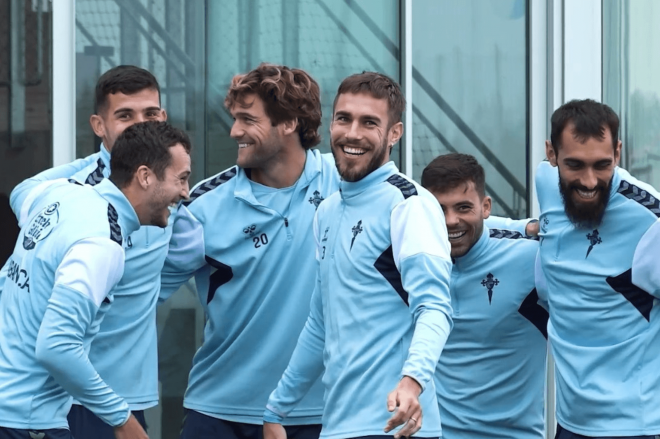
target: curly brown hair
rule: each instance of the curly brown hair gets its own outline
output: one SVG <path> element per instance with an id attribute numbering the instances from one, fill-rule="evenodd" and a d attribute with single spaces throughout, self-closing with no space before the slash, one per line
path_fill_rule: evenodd
<path id="1" fill-rule="evenodd" d="M 264 102 L 265 110 L 273 126 L 295 119 L 299 122 L 297 127 L 301 145 L 304 149 L 308 149 L 320 143 L 321 137 L 318 131 L 322 116 L 319 84 L 307 73 L 300 69 L 292 69 L 288 67 L 266 63 L 262 63 L 258 67 L 247 73 L 234 76 L 224 102 L 225 107 L 231 109 L 236 103 L 243 104 L 246 95 L 255 94 Z"/>

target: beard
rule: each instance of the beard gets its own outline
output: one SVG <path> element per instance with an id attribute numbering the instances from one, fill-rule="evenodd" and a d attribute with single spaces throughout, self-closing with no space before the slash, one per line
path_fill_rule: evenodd
<path id="1" fill-rule="evenodd" d="M 581 190 L 588 191 L 589 189 L 575 182 L 571 183 L 563 181 L 560 173 L 559 178 L 559 188 L 564 204 L 566 214 L 568 218 L 575 227 L 579 229 L 596 229 L 602 222 L 606 208 L 609 202 L 613 176 L 607 184 L 599 180 L 598 184 L 595 189 L 597 191 L 595 203 L 581 203 L 575 201 L 573 195 L 576 190 Z"/>
<path id="2" fill-rule="evenodd" d="M 350 168 L 337 157 L 336 150 L 342 147 L 331 147 L 332 152 L 338 172 L 344 181 L 351 182 L 355 182 L 359 181 L 377 169 L 382 166 L 388 153 L 388 149 L 387 139 L 384 139 L 378 150 L 375 150 L 369 162 L 364 167 L 352 166 Z"/>

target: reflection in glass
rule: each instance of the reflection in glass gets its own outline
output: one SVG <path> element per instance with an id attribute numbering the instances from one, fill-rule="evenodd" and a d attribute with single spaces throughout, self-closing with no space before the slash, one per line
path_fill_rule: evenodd
<path id="1" fill-rule="evenodd" d="M 206 156 L 206 175 L 212 175 L 235 164 L 237 149 L 236 142 L 229 137 L 232 120 L 222 104 L 231 79 L 235 74 L 247 72 L 263 61 L 301 68 L 310 73 L 320 85 L 323 115 L 321 151 L 329 152 L 328 130 L 334 97 L 340 82 L 348 75 L 366 70 L 378 71 L 399 80 L 399 2 L 395 0 L 362 0 L 358 2 L 348 2 L 329 0 L 220 0 L 207 3 L 208 35 L 207 75 L 208 129 Z M 398 148 L 391 155 L 397 160 L 399 152 Z"/>
<path id="2" fill-rule="evenodd" d="M 459 2 L 451 0 L 416 0 L 413 4 L 413 92 L 414 110 L 413 177 L 418 180 L 424 167 L 436 156 L 456 151 L 475 155 L 486 171 L 488 194 L 494 198 L 493 214 L 520 218 L 528 215 L 527 167 L 527 77 L 526 1 L 521 0 L 466 0 Z"/>
<path id="3" fill-rule="evenodd" d="M 623 145 L 623 166 L 635 176 L 656 188 L 660 188 L 660 83 L 657 76 L 660 71 L 660 34 L 657 29 L 660 18 L 660 3 L 654 0 L 612 0 L 603 3 L 603 100 L 617 112 L 621 121 L 620 135 Z"/>

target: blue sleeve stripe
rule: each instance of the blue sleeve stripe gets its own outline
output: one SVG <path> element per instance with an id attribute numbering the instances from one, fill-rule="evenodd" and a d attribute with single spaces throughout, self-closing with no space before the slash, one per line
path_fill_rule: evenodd
<path id="1" fill-rule="evenodd" d="M 653 213 L 656 217 L 660 218 L 660 200 L 647 191 L 632 184 L 622 179 L 617 192 L 645 207 Z"/>
<path id="2" fill-rule="evenodd" d="M 202 183 L 196 188 L 193 191 L 190 195 L 189 199 L 181 203 L 186 206 L 190 205 L 194 201 L 202 195 L 214 189 L 227 182 L 237 175 L 237 167 L 235 166 L 219 174 L 215 177 L 207 181 Z"/>
<path id="3" fill-rule="evenodd" d="M 109 203 L 107 212 L 108 220 L 110 228 L 110 239 L 115 242 L 121 246 L 123 245 L 123 239 L 121 229 L 118 223 L 118 214 L 115 208 Z"/>
<path id="4" fill-rule="evenodd" d="M 398 188 L 401 192 L 405 200 L 411 196 L 419 195 L 414 184 L 402 176 L 398 174 L 394 174 L 387 179 L 387 183 L 388 182 Z"/>
<path id="5" fill-rule="evenodd" d="M 93 186 L 99 183 L 104 179 L 103 172 L 106 166 L 100 158 L 97 161 L 97 168 L 89 174 L 85 181 L 85 183 Z"/>

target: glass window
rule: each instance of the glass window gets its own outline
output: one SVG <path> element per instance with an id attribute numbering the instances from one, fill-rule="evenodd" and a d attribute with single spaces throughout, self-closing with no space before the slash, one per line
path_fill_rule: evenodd
<path id="1" fill-rule="evenodd" d="M 204 68 L 204 0 L 143 0 L 139 1 L 117 0 L 76 0 L 76 79 L 77 157 L 84 157 L 99 150 L 100 139 L 95 137 L 89 125 L 89 118 L 93 111 L 95 85 L 100 75 L 112 67 L 123 64 L 135 65 L 146 69 L 155 75 L 161 88 L 161 106 L 167 110 L 169 122 L 187 131 L 194 145 L 192 182 L 203 178 L 204 120 L 203 78 Z"/>
<path id="2" fill-rule="evenodd" d="M 247 72 L 263 61 L 301 68 L 311 74 L 320 85 L 323 117 L 321 132 L 323 139 L 319 149 L 329 153 L 329 128 L 333 101 L 340 82 L 348 75 L 366 70 L 378 71 L 399 80 L 399 0 L 366 0 L 347 2 L 328 0 L 221 0 L 208 2 L 207 18 L 208 22 L 208 70 L 206 94 L 208 103 L 207 123 L 206 174 L 212 175 L 235 164 L 238 146 L 229 136 L 232 120 L 222 104 L 231 79 L 235 74 Z M 391 155 L 398 162 L 400 146 Z"/>
<path id="3" fill-rule="evenodd" d="M 660 83 L 657 78 L 657 74 L 660 69 L 660 32 L 657 27 L 660 20 L 660 3 L 653 0 L 611 0 L 603 3 L 603 101 L 612 107 L 619 116 L 621 121 L 620 135 L 623 145 L 623 166 L 638 178 L 660 189 Z"/>
<path id="4" fill-rule="evenodd" d="M 52 107 L 51 103 L 52 83 L 51 55 L 52 51 L 52 13 L 50 2 L 34 1 L 0 0 L 0 148 L 2 152 L 0 162 L 0 267 L 4 264 L 13 251 L 19 230 L 16 219 L 9 205 L 9 196 L 13 188 L 20 182 L 52 165 Z"/>
<path id="5" fill-rule="evenodd" d="M 485 168 L 488 194 L 493 198 L 493 214 L 517 218 L 528 216 L 527 163 L 527 8 L 524 0 L 466 0 L 458 2 L 453 0 L 414 0 L 413 5 L 413 131 L 413 177 L 419 181 L 424 168 L 435 156 L 452 152 L 473 154 Z"/>

